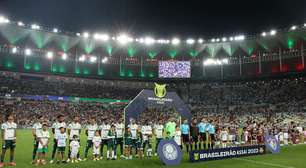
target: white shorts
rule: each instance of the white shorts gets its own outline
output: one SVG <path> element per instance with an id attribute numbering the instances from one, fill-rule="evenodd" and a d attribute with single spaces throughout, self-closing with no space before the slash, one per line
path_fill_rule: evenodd
<path id="1" fill-rule="evenodd" d="M 70 158 L 71 157 L 72 158 L 76 158 L 78 153 L 78 150 L 71 150 Z"/>
<path id="2" fill-rule="evenodd" d="M 95 155 L 99 155 L 100 153 L 99 147 L 93 146 L 93 154 Z"/>

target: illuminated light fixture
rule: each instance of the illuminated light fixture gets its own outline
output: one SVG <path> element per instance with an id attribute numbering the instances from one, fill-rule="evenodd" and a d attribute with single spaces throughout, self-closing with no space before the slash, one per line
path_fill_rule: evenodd
<path id="1" fill-rule="evenodd" d="M 128 35 L 124 34 L 122 34 L 118 36 L 117 39 L 119 43 L 124 45 L 127 44 L 127 43 L 132 41 L 132 37 L 131 39 Z"/>
<path id="2" fill-rule="evenodd" d="M 225 38 L 224 36 L 222 39 L 222 42 L 226 42 L 227 40 L 226 36 Z"/>
<path id="3" fill-rule="evenodd" d="M 67 54 L 65 53 L 62 54 L 62 59 L 65 60 L 67 59 Z"/>
<path id="4" fill-rule="evenodd" d="M 216 39 L 213 38 L 212 40 L 211 38 L 211 42 L 214 42 L 212 43 L 216 42 Z"/>
<path id="5" fill-rule="evenodd" d="M 109 40 L 109 36 L 106 34 L 95 34 L 94 37 L 94 39 L 98 40 L 107 41 Z"/>
<path id="6" fill-rule="evenodd" d="M 234 40 L 234 37 L 230 37 L 229 40 L 232 41 Z"/>
<path id="7" fill-rule="evenodd" d="M 245 39 L 245 36 L 243 35 L 238 35 L 240 36 L 235 36 L 234 40 L 237 41 L 241 41 Z"/>
<path id="8" fill-rule="evenodd" d="M 146 41 L 142 38 L 140 38 L 139 41 L 139 43 L 144 43 Z"/>
<path id="9" fill-rule="evenodd" d="M 84 32 L 83 35 L 84 38 L 87 38 L 91 35 L 87 32 Z"/>
<path id="10" fill-rule="evenodd" d="M 180 40 L 177 38 L 173 38 L 171 42 L 173 45 L 177 45 L 180 44 Z"/>
<path id="11" fill-rule="evenodd" d="M 92 63 L 96 62 L 97 58 L 96 56 L 91 56 L 90 59 L 91 64 Z"/>
<path id="12" fill-rule="evenodd" d="M 294 25 L 289 29 L 293 31 L 297 29 L 297 26 Z"/>
<path id="13" fill-rule="evenodd" d="M 25 25 L 23 22 L 20 21 L 16 24 L 19 24 L 17 25 L 21 27 Z"/>
<path id="14" fill-rule="evenodd" d="M 79 59 L 77 59 L 81 62 L 84 62 L 86 58 L 85 55 L 81 55 L 83 56 L 79 57 Z"/>
<path id="15" fill-rule="evenodd" d="M 268 34 L 265 32 L 264 32 L 260 35 L 264 37 Z"/>
<path id="16" fill-rule="evenodd" d="M 108 62 L 108 58 L 106 57 L 105 56 L 102 60 L 102 63 L 107 63 Z"/>
<path id="17" fill-rule="evenodd" d="M 270 33 L 270 35 L 274 36 L 275 34 L 276 36 L 277 31 L 275 30 L 271 30 Z"/>
<path id="18" fill-rule="evenodd" d="M 166 43 L 165 42 L 165 40 L 164 39 L 161 39 L 157 40 L 157 43 L 162 44 Z"/>
<path id="19" fill-rule="evenodd" d="M 39 30 L 40 28 L 40 26 L 36 24 L 32 24 L 31 27 L 33 30 Z"/>
<path id="20" fill-rule="evenodd" d="M 203 39 L 198 39 L 198 43 L 202 44 L 204 41 Z"/>
<path id="21" fill-rule="evenodd" d="M 54 28 L 53 31 L 54 33 L 58 33 L 58 29 L 56 28 Z"/>
<path id="22" fill-rule="evenodd" d="M 32 54 L 32 53 L 31 49 L 25 49 L 25 55 L 28 56 Z"/>
<path id="23" fill-rule="evenodd" d="M 186 43 L 191 45 L 195 43 L 195 40 L 190 38 L 191 39 L 187 39 L 186 42 Z"/>
<path id="24" fill-rule="evenodd" d="M 304 27 L 306 27 L 306 23 L 304 23 Z"/>
<path id="25" fill-rule="evenodd" d="M 116 37 L 112 37 L 112 40 L 116 40 Z"/>
<path id="26" fill-rule="evenodd" d="M 48 59 L 52 59 L 53 57 L 53 52 L 49 51 L 49 53 L 48 51 L 46 56 Z"/>
<path id="27" fill-rule="evenodd" d="M 80 33 L 76 33 L 77 36 L 81 36 L 81 34 Z"/>
<path id="28" fill-rule="evenodd" d="M 203 65 L 207 66 L 214 65 L 222 65 L 230 63 L 228 62 L 230 61 L 226 58 L 220 60 L 218 59 L 208 59 L 203 62 Z"/>
<path id="29" fill-rule="evenodd" d="M 10 20 L 4 17 L 5 16 L 0 16 L 0 23 L 10 23 Z"/>
<path id="30" fill-rule="evenodd" d="M 220 42 L 220 39 L 218 38 L 217 37 L 216 42 Z"/>
<path id="31" fill-rule="evenodd" d="M 17 53 L 18 49 L 15 47 L 12 48 L 12 52 L 13 54 Z"/>
<path id="32" fill-rule="evenodd" d="M 151 45 L 155 43 L 155 39 L 151 37 L 147 37 L 144 39 L 144 43 L 147 45 Z"/>
<path id="33" fill-rule="evenodd" d="M 226 58 L 225 58 L 221 60 L 222 64 L 228 64 L 229 62 L 230 61 Z"/>

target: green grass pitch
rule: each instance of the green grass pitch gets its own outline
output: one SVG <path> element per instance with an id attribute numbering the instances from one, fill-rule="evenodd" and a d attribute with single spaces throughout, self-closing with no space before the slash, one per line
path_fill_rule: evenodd
<path id="1" fill-rule="evenodd" d="M 173 167 L 191 168 L 189 167 L 198 168 L 196 167 L 203 168 L 306 168 L 306 145 L 299 145 L 295 146 L 286 147 L 282 148 L 281 153 L 274 155 L 270 154 L 259 156 L 248 157 L 236 159 L 232 159 L 215 161 L 204 162 L 198 163 L 190 163 L 187 155 L 184 151 L 184 158 L 181 165 Z M 158 167 L 165 167 L 157 156 L 149 159 L 139 159 L 127 160 L 119 159 L 115 161 L 110 161 L 104 160 L 95 162 L 89 159 L 87 161 L 76 164 L 77 163 L 59 164 L 48 164 L 40 167 L 53 168 L 79 168 L 84 167 L 97 168 L 99 167 L 124 168 L 152 167 L 150 168 Z M 30 164 L 32 156 L 33 143 L 33 139 L 30 130 L 17 130 L 17 141 L 16 152 L 15 157 L 17 165 L 16 167 L 25 168 L 38 167 Z M 81 156 L 83 157 L 86 139 L 83 131 L 82 133 L 81 148 Z M 50 156 L 52 148 L 52 140 L 49 144 L 48 160 Z M 7 153 L 6 160 L 8 160 L 9 153 Z M 89 153 L 91 154 L 91 150 Z"/>

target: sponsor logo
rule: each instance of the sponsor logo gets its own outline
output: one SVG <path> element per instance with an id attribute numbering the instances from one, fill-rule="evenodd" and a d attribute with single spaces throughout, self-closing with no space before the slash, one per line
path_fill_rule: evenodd
<path id="1" fill-rule="evenodd" d="M 166 84 L 159 84 L 155 83 L 155 85 L 154 92 L 156 97 L 161 98 L 165 97 L 167 92 L 166 89 Z"/>

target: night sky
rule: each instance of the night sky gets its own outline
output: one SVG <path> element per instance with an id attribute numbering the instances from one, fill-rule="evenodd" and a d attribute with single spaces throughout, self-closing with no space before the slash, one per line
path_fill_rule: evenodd
<path id="1" fill-rule="evenodd" d="M 37 23 L 49 27 L 56 27 L 62 30 L 66 30 L 76 32 L 81 32 L 86 31 L 93 32 L 97 31 L 111 33 L 127 32 L 132 35 L 151 35 L 155 37 L 163 37 L 167 38 L 175 36 L 180 37 L 201 37 L 205 38 L 216 36 L 216 37 L 236 35 L 239 33 L 246 34 L 251 34 L 260 33 L 265 30 L 269 30 L 272 28 L 280 28 L 289 27 L 294 24 L 303 24 L 306 20 L 306 1 L 300 0 L 225 0 L 222 1 L 218 0 L 0 0 L 0 14 L 6 16 L 10 19 L 16 21 L 20 20 L 26 23 Z"/>

